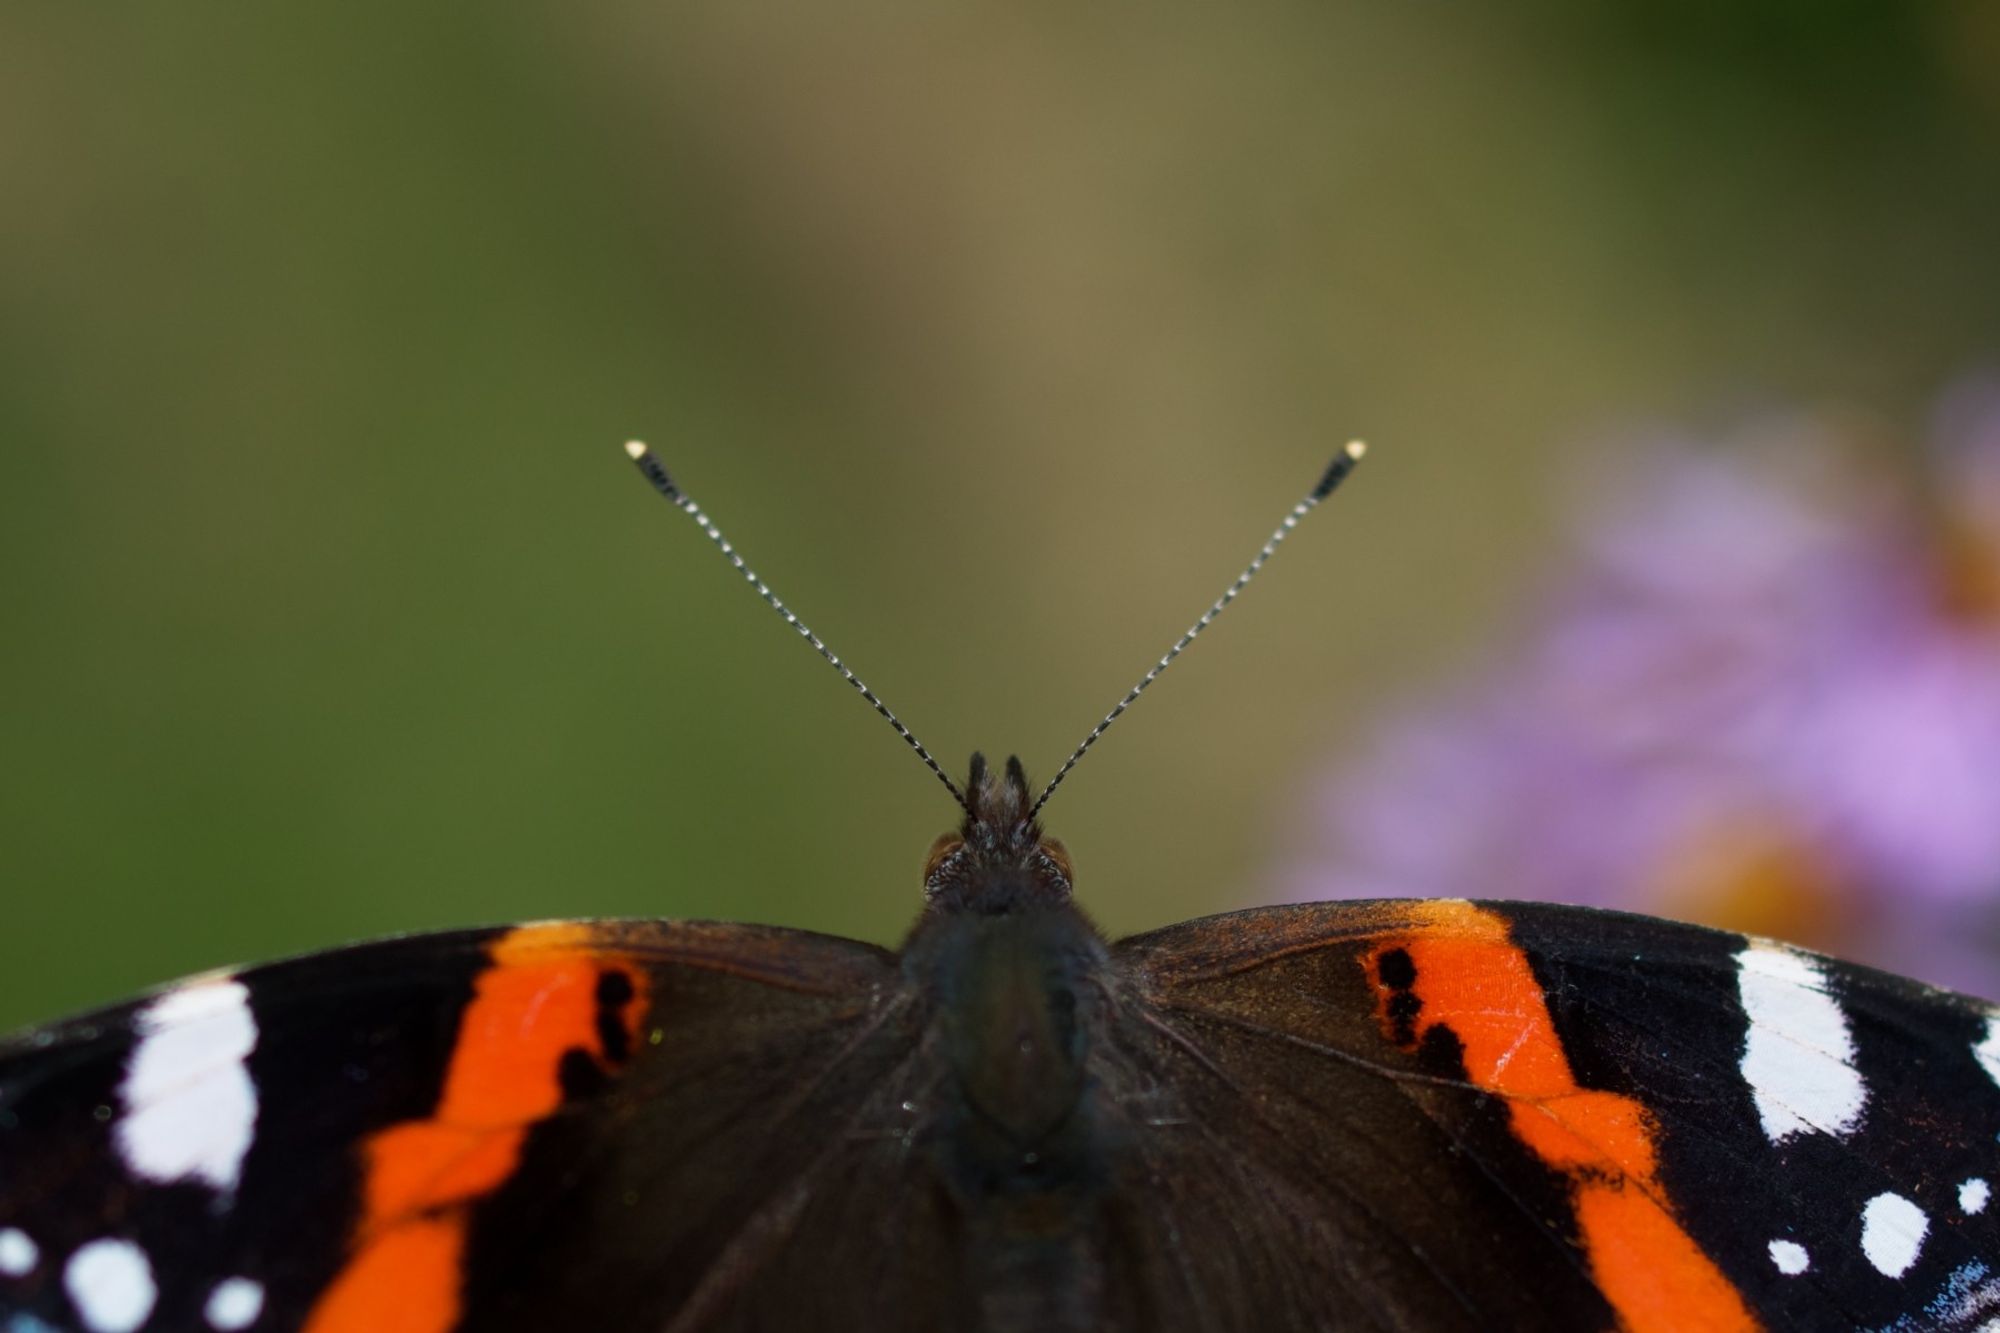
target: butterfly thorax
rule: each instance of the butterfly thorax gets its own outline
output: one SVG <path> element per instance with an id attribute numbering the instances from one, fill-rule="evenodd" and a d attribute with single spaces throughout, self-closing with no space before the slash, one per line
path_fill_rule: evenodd
<path id="1" fill-rule="evenodd" d="M 1005 1174 L 1022 1165 L 1046 1164 L 1061 1140 L 1073 1132 L 1086 1088 L 1084 1066 L 1101 1002 L 1105 950 L 1086 921 L 1071 908 L 1035 907 L 1001 916 L 946 918 L 927 929 L 905 957 L 906 972 L 922 980 L 935 1008 L 935 1038 L 961 1107 L 954 1115 L 958 1130 L 981 1146 L 974 1156 L 993 1159 L 981 1168 L 981 1175 Z"/>

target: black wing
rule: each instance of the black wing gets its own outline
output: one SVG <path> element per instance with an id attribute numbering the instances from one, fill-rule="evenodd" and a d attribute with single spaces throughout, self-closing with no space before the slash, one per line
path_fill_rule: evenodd
<path id="1" fill-rule="evenodd" d="M 556 923 L 387 941 L 189 982 L 135 1003 L 29 1033 L 0 1047 L 0 1329 L 111 1332 L 144 1328 L 308 1328 L 321 1333 L 507 1328 L 805 1327 L 891 1313 L 911 1328 L 950 1322 L 932 1194 L 898 1184 L 915 1173 L 905 1112 L 918 1022 L 890 954 L 867 945 L 794 931 L 691 923 Z"/>
<path id="2" fill-rule="evenodd" d="M 1572 1328 L 1974 1329 L 2000 1314 L 2000 1027 L 1989 1004 L 1764 941 L 1621 913 L 1517 903 L 1381 902 L 1270 908 L 1177 925 L 1115 946 L 1130 992 L 1120 1024 L 1119 1084 L 1145 1179 L 1132 1184 L 1123 1259 L 1157 1327 Z"/>

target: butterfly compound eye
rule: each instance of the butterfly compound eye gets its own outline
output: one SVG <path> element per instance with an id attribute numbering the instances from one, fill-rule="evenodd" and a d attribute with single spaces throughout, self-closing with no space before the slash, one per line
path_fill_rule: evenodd
<path id="1" fill-rule="evenodd" d="M 924 869 L 924 880 L 927 886 L 931 884 L 946 861 L 964 849 L 963 839 L 956 833 L 946 833 L 939 836 L 932 844 L 927 854 Z"/>
<path id="2" fill-rule="evenodd" d="M 1072 858 L 1065 845 L 1060 840 L 1050 837 L 1044 837 L 1040 843 L 1040 851 L 1055 867 L 1066 884 L 1074 886 L 1074 877 Z"/>

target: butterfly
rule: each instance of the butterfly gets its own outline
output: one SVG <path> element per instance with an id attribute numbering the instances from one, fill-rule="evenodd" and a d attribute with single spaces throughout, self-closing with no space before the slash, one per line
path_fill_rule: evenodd
<path id="1" fill-rule="evenodd" d="M 929 850 L 920 916 L 899 949 L 771 926 L 678 921 L 564 921 L 404 937 L 193 978 L 129 1003 L 31 1030 L 0 1045 L 0 1333 L 301 1329 L 314 1333 L 445 1333 L 449 1330 L 899 1330 L 1980 1329 L 2000 1318 L 2000 1011 L 1984 1002 L 1757 938 L 1597 909 L 1468 900 L 1360 901 L 1252 908 L 1109 942 L 1075 904 L 1073 858 L 1041 825 L 1042 806 L 1085 751 L 1238 592 L 1361 457 L 1351 445 L 1221 598 L 1035 794 L 1018 759 L 993 768 L 975 754 L 963 787 L 766 587 L 646 449 L 631 447 L 640 468 L 899 732 L 959 802 L 958 823 Z"/>

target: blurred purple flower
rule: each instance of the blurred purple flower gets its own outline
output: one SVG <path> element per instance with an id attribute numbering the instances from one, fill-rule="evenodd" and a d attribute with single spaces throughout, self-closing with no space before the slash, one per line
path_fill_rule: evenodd
<path id="1" fill-rule="evenodd" d="M 1759 429 L 1719 450 L 1668 439 L 1639 453 L 1606 498 L 1587 508 L 1570 569 L 1540 596 L 1523 640 L 1475 677 L 1387 725 L 1364 761 L 1330 775 L 1315 793 L 1283 889 L 1290 898 L 1421 895 L 1522 897 L 1651 911 L 1786 937 L 1961 989 L 2000 995 L 2000 384 L 1970 384 L 1945 400 L 1929 461 L 1928 503 L 1852 461 L 1830 426 Z"/>

